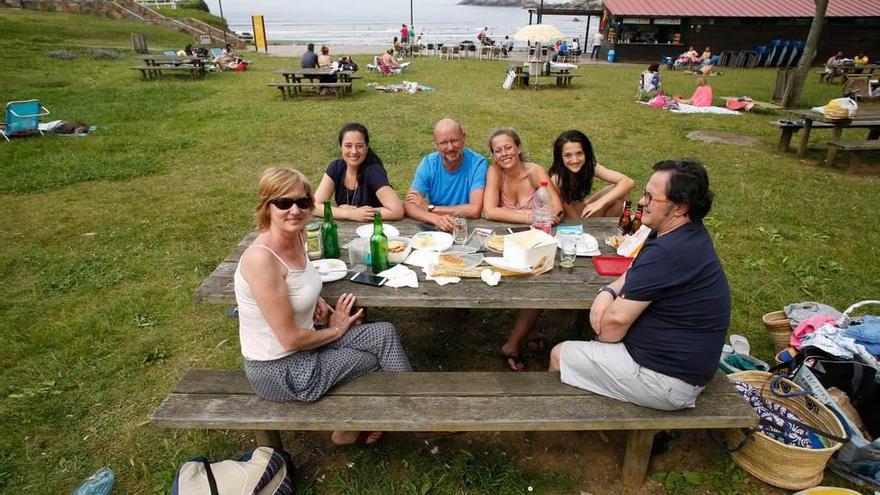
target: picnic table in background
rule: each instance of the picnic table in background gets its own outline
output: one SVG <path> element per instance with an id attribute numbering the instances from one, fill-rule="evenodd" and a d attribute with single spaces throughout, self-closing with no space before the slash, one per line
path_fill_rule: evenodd
<path id="1" fill-rule="evenodd" d="M 188 72 L 193 79 L 204 76 L 207 71 L 205 63 L 207 58 L 195 56 L 186 56 L 182 57 L 163 55 L 141 55 L 139 58 L 144 62 L 144 66 L 130 68 L 133 70 L 139 70 L 144 79 L 147 80 L 161 77 L 166 72 L 175 73 Z"/>
<path id="2" fill-rule="evenodd" d="M 578 256 L 572 269 L 555 268 L 550 272 L 535 276 L 503 277 L 499 286 L 491 287 L 479 279 L 462 278 L 461 283 L 439 286 L 435 281 L 427 281 L 419 268 L 412 268 L 418 273 L 419 288 L 372 287 L 350 282 L 351 268 L 345 279 L 324 284 L 322 296 L 331 303 L 344 293 L 355 293 L 359 307 L 415 307 L 432 308 L 443 307 L 466 308 L 526 308 L 589 309 L 598 289 L 617 278 L 598 275 L 590 258 Z M 252 231 L 242 240 L 195 291 L 194 298 L 197 303 L 235 305 L 233 276 L 241 255 L 257 235 Z M 616 232 L 617 218 L 601 218 L 563 222 L 567 224 L 582 224 L 585 232 L 594 236 L 599 242 L 602 254 L 614 254 L 612 249 L 602 241 Z M 347 221 L 337 221 L 341 246 L 358 237 L 354 229 L 363 224 Z M 419 222 L 408 219 L 396 222 L 386 222 L 397 227 L 401 236 L 409 237 L 421 231 Z M 474 220 L 468 219 L 468 228 L 490 228 L 500 233 L 510 225 L 480 219 Z M 502 256 L 487 252 L 488 256 Z"/>
<path id="3" fill-rule="evenodd" d="M 573 78 L 581 75 L 570 72 L 578 67 L 558 67 L 551 66 L 549 73 L 543 73 L 544 62 L 525 62 L 521 65 L 517 64 L 508 66 L 508 71 L 513 70 L 515 74 L 515 86 L 520 87 L 525 87 L 526 78 L 530 86 L 537 87 L 542 79 L 551 80 L 555 79 L 555 85 L 558 87 L 570 87 Z M 537 72 L 537 76 L 533 75 Z"/>
<path id="4" fill-rule="evenodd" d="M 836 119 L 830 118 L 823 114 L 809 109 L 799 109 L 789 110 L 788 113 L 796 117 L 803 119 L 804 123 L 803 129 L 799 139 L 797 157 L 804 157 L 807 152 L 811 130 L 815 122 L 832 126 L 832 138 L 830 142 L 835 144 L 848 143 L 850 147 L 855 146 L 857 150 L 859 146 L 852 143 L 861 143 L 862 149 L 875 149 L 875 145 L 880 145 L 880 141 L 877 141 L 880 136 L 880 108 L 860 108 L 852 118 L 846 119 Z M 848 142 L 841 139 L 843 130 L 848 128 L 868 128 L 869 132 L 866 141 L 852 141 Z M 829 156 L 832 166 L 834 156 Z"/>
<path id="5" fill-rule="evenodd" d="M 353 92 L 353 80 L 361 78 L 358 76 L 354 76 L 352 71 L 321 68 L 290 68 L 276 71 L 284 77 L 285 83 L 268 83 L 269 86 L 276 87 L 281 91 L 283 99 L 304 93 L 306 89 L 312 90 L 316 93 L 323 89 L 330 90 L 339 97 Z M 329 80 L 335 78 L 335 81 Z"/>

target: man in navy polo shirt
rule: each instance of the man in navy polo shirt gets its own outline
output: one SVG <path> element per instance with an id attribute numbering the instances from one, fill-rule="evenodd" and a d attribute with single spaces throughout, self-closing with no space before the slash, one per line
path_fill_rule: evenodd
<path id="1" fill-rule="evenodd" d="M 405 198 L 404 207 L 407 216 L 420 221 L 432 224 L 440 230 L 451 231 L 453 227 L 453 215 L 457 214 L 469 218 L 479 218 L 481 214 L 487 169 L 487 162 L 483 156 L 465 147 L 466 135 L 458 122 L 450 118 L 443 118 L 434 127 L 433 140 L 436 150 L 423 158 L 417 169 L 411 186 Z"/>
<path id="2" fill-rule="evenodd" d="M 626 273 L 598 293 L 591 309 L 590 321 L 598 340 L 588 342 L 570 341 L 559 344 L 552 350 L 550 371 L 561 371 L 561 380 L 565 383 L 617 399 L 656 409 L 671 410 L 694 407 L 696 398 L 714 375 L 730 320 L 730 295 L 727 281 L 710 236 L 702 221 L 711 208 L 712 201 L 707 172 L 699 162 L 688 160 L 669 160 L 658 162 L 639 202 L 643 209 L 642 223 L 652 228 L 652 233 Z"/>

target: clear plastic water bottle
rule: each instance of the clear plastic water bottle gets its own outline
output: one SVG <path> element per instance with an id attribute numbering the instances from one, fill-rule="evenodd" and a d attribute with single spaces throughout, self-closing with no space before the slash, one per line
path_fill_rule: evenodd
<path id="1" fill-rule="evenodd" d="M 532 228 L 543 231 L 550 234 L 552 226 L 552 207 L 551 196 L 548 187 L 548 182 L 544 179 L 535 194 L 533 205 L 531 223 Z"/>

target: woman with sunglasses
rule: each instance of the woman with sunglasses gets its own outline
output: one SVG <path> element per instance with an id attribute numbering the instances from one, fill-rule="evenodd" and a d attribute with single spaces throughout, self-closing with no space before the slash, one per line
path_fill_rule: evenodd
<path id="1" fill-rule="evenodd" d="M 566 217 L 582 218 L 599 217 L 619 217 L 623 211 L 624 201 L 630 194 L 634 186 L 634 180 L 621 173 L 607 168 L 597 163 L 590 140 L 583 132 L 576 130 L 568 130 L 560 133 L 553 146 L 553 163 L 549 172 L 551 183 L 560 195 Z M 610 184 L 591 195 L 594 177 Z"/>
<path id="2" fill-rule="evenodd" d="M 398 220 L 404 217 L 404 209 L 402 203 L 392 188 L 381 159 L 369 146 L 369 134 L 365 126 L 359 123 L 347 123 L 339 130 L 338 139 L 341 158 L 330 162 L 315 193 L 316 207 L 314 212 L 315 216 L 323 217 L 323 203 L 334 196 L 337 206 L 332 208 L 333 217 L 339 219 L 366 222 L 372 221 L 374 212 L 378 210 L 384 220 Z"/>
<path id="3" fill-rule="evenodd" d="M 547 173 L 540 165 L 527 161 L 522 152 L 522 144 L 520 136 L 512 129 L 501 129 L 494 132 L 489 138 L 489 146 L 493 161 L 487 172 L 484 200 L 484 214 L 487 219 L 511 223 L 530 224 L 534 197 L 542 181 L 550 181 Z M 541 309 L 519 309 L 517 313 L 517 319 L 510 336 L 501 349 L 500 356 L 505 365 L 514 371 L 523 371 L 525 367 L 519 350 L 523 340 L 530 334 L 530 342 L 534 341 L 536 346 L 544 348 L 534 327 Z M 551 198 L 554 224 L 561 219 L 563 211 L 559 196 L 554 188 L 548 187 Z"/>
<path id="4" fill-rule="evenodd" d="M 314 207 L 311 186 L 300 172 L 287 168 L 269 168 L 261 176 L 256 214 L 259 233 L 242 255 L 234 276 L 234 289 L 239 311 L 239 334 L 246 375 L 255 393 L 264 399 L 277 402 L 318 400 L 332 387 L 374 370 L 397 372 L 412 371 L 393 324 L 382 322 L 359 325 L 355 323 L 363 314 L 363 309 L 355 311 L 355 297 L 351 294 L 341 294 L 334 309 L 321 298 L 322 282 L 319 274 L 308 260 L 305 245 L 305 231 Z M 358 442 L 374 443 L 382 436 L 380 432 L 334 431 L 330 441 L 340 445 Z"/>

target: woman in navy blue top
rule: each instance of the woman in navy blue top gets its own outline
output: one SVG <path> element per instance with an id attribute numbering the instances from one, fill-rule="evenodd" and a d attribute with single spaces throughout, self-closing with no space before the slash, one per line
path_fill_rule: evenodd
<path id="1" fill-rule="evenodd" d="M 404 217 L 404 209 L 400 200 L 392 188 L 381 160 L 369 146 L 369 135 L 365 126 L 359 123 L 350 123 L 342 126 L 338 137 L 341 158 L 333 161 L 328 166 L 315 193 L 316 206 L 314 216 L 324 216 L 323 203 L 334 196 L 337 206 L 332 207 L 333 218 L 340 219 L 367 222 L 372 220 L 375 211 L 379 211 L 384 220 L 398 220 Z"/>

